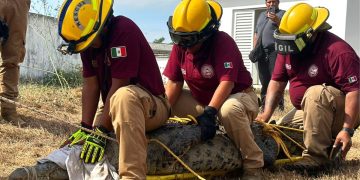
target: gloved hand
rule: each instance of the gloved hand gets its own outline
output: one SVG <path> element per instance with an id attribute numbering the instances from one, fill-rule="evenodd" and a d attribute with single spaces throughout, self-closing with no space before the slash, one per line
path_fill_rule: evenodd
<path id="1" fill-rule="evenodd" d="M 88 136 L 87 134 L 86 140 L 83 146 L 80 156 L 81 159 L 84 159 L 84 162 L 87 163 L 95 163 L 102 160 L 103 156 L 105 152 L 106 143 L 106 139 L 98 135 L 94 134 L 89 134 Z M 104 128 L 100 127 L 96 127 L 94 131 L 100 134 L 107 135 L 108 131 Z"/>
<path id="2" fill-rule="evenodd" d="M 69 144 L 71 145 L 69 146 L 71 146 L 77 143 L 86 139 L 86 137 L 89 133 L 80 129 L 79 129 L 71 135 L 70 134 L 69 138 L 64 141 L 60 147 L 61 148 Z M 92 126 L 90 126 L 82 122 L 81 121 L 81 126 L 88 129 L 92 130 Z"/>
<path id="3" fill-rule="evenodd" d="M 207 105 L 204 109 L 204 110 L 203 114 L 202 114 L 197 117 L 196 118 L 200 127 L 201 127 L 201 140 L 204 141 L 211 139 L 215 136 L 217 127 L 216 124 L 216 117 L 217 111 L 214 107 L 208 106 Z"/>

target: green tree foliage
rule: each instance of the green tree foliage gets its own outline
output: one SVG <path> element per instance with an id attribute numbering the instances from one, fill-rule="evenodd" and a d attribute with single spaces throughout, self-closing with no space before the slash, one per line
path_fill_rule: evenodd
<path id="1" fill-rule="evenodd" d="M 164 37 L 160 37 L 160 38 L 154 40 L 153 43 L 163 43 L 165 39 Z"/>

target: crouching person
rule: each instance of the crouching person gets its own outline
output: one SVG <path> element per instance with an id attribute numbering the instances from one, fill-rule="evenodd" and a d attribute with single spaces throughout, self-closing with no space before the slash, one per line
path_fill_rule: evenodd
<path id="1" fill-rule="evenodd" d="M 328 31 L 331 27 L 326 21 L 329 15 L 328 9 L 321 7 L 314 7 L 305 3 L 299 3 L 290 8 L 284 15 L 280 23 L 279 30 L 275 31 L 274 36 L 276 40 L 276 48 L 279 52 L 276 62 L 275 69 L 267 93 L 266 103 L 264 112 L 257 117 L 256 119 L 268 122 L 285 88 L 288 80 L 290 83 L 290 96 L 292 103 L 297 110 L 289 114 L 282 121 L 302 121 L 304 129 L 304 139 L 305 149 L 302 154 L 303 159 L 291 165 L 284 167 L 291 170 L 322 169 L 328 164 L 334 164 L 334 155 L 339 154 L 344 160 L 352 144 L 351 138 L 354 134 L 354 130 L 359 124 L 359 106 L 360 94 L 359 96 L 360 61 L 354 50 L 345 41 Z M 342 153 L 335 153 L 335 149 L 341 149 Z"/>
<path id="2" fill-rule="evenodd" d="M 59 35 L 68 43 L 61 45 L 60 50 L 64 53 L 80 53 L 83 67 L 82 110 L 82 117 L 81 126 L 105 135 L 114 130 L 119 146 L 119 174 L 122 179 L 146 179 L 147 140 L 145 132 L 158 128 L 166 122 L 169 116 L 169 104 L 165 96 L 165 91 L 159 69 L 154 55 L 142 32 L 134 22 L 123 16 L 113 16 L 112 9 L 113 0 L 90 1 L 76 0 L 65 0 L 59 15 Z M 94 163 L 102 160 L 106 144 L 106 139 L 96 135 L 88 133 L 82 130 L 77 130 L 63 145 L 76 143 L 80 140 L 85 140 L 81 154 L 81 158 L 87 163 Z M 104 105 L 102 113 L 95 118 L 98 104 L 100 97 Z"/>
<path id="3" fill-rule="evenodd" d="M 221 5 L 214 1 L 196 0 L 183 0 L 177 6 L 173 14 L 169 19 L 168 23 L 169 31 L 171 38 L 174 43 L 169 59 L 163 74 L 169 78 L 166 88 L 166 92 L 173 110 L 173 115 L 182 117 L 188 115 L 196 115 L 198 123 L 201 128 L 201 136 L 203 141 L 213 138 L 216 132 L 216 119 L 218 118 L 223 124 L 227 133 L 241 152 L 243 159 L 244 173 L 242 179 L 253 178 L 257 179 L 261 177 L 261 169 L 264 165 L 262 152 L 255 142 L 250 126 L 258 113 L 259 109 L 257 97 L 252 87 L 252 80 L 250 74 L 245 67 L 240 53 L 233 39 L 224 32 L 218 31 L 219 23 L 222 13 Z M 188 84 L 189 90 L 183 89 L 184 81 Z"/>

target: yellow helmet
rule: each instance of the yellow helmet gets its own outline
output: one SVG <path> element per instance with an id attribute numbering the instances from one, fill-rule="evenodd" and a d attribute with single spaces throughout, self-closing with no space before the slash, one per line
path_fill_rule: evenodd
<path id="1" fill-rule="evenodd" d="M 306 3 L 298 3 L 290 8 L 290 9 L 286 11 L 280 23 L 279 28 L 280 33 L 285 34 L 290 34 L 297 35 L 301 33 L 305 33 L 310 30 L 315 31 L 324 24 L 329 16 L 329 12 L 327 8 L 321 7 L 313 7 L 310 5 Z"/>
<path id="2" fill-rule="evenodd" d="M 184 47 L 190 47 L 209 38 L 214 32 L 218 30 L 220 24 L 219 22 L 221 18 L 222 14 L 222 9 L 221 5 L 217 2 L 212 0 L 182 0 L 177 6 L 174 11 L 173 16 L 170 16 L 167 24 L 169 29 L 170 37 L 174 43 Z"/>
<path id="3" fill-rule="evenodd" d="M 172 23 L 171 25 L 174 30 L 180 32 L 199 32 L 205 28 L 212 18 L 212 10 L 209 8 L 212 8 L 216 16 L 216 20 L 219 21 L 222 15 L 222 8 L 220 4 L 214 1 L 198 0 L 182 0 L 176 7 L 173 14 L 172 19 Z"/>
<path id="4" fill-rule="evenodd" d="M 322 30 L 327 30 L 332 27 L 325 22 L 329 16 L 329 12 L 327 8 L 321 7 L 313 7 L 306 3 L 298 3 L 290 8 L 286 12 L 282 18 L 278 29 L 274 31 L 275 45 L 275 49 L 278 53 L 285 54 L 297 54 L 302 52 L 308 44 L 312 43 L 313 33 Z"/>
<path id="5" fill-rule="evenodd" d="M 63 53 L 69 53 L 69 54 L 81 52 L 82 51 L 89 47 L 95 38 L 101 31 L 108 18 L 112 13 L 113 0 L 65 0 L 59 12 L 58 17 L 58 34 L 69 44 L 62 44 L 60 48 Z M 64 46 L 68 49 L 63 50 Z"/>

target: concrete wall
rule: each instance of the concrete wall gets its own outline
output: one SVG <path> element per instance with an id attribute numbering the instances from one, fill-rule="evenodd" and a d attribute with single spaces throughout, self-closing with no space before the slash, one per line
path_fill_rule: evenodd
<path id="1" fill-rule="evenodd" d="M 63 55 L 56 50 L 58 46 L 62 41 L 60 37 L 57 33 L 57 22 L 55 18 L 45 16 L 32 13 L 30 13 L 29 16 L 28 26 L 26 40 L 26 55 L 24 61 L 20 66 L 21 72 L 21 77 L 26 78 L 38 78 L 50 73 L 54 73 L 58 69 L 69 71 L 80 67 L 80 58 L 79 54 L 70 56 L 68 55 Z"/>
<path id="2" fill-rule="evenodd" d="M 81 62 L 79 54 L 73 55 L 63 55 L 55 49 L 61 44 L 62 40 L 58 34 L 57 26 L 57 22 L 56 18 L 30 13 L 29 18 L 26 41 L 26 55 L 24 61 L 20 66 L 21 72 L 21 78 L 32 79 L 40 78 L 46 75 L 53 73 L 57 70 L 72 71 L 81 69 Z M 168 44 L 150 44 L 153 50 L 156 55 L 161 72 L 162 72 L 165 67 L 172 46 Z"/>

